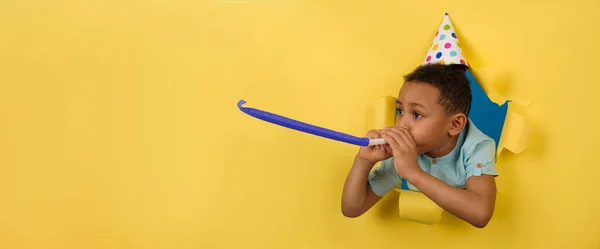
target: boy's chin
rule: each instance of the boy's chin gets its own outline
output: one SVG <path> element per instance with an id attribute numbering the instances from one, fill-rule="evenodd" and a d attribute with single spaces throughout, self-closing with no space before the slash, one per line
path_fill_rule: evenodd
<path id="1" fill-rule="evenodd" d="M 432 153 L 438 150 L 436 149 L 438 148 L 430 146 L 424 147 L 426 146 L 420 146 L 422 147 L 417 147 L 417 154 L 427 154 Z"/>
<path id="2" fill-rule="evenodd" d="M 417 154 L 424 154 L 430 152 L 430 149 L 422 147 L 417 147 L 417 151 L 416 149 Z"/>

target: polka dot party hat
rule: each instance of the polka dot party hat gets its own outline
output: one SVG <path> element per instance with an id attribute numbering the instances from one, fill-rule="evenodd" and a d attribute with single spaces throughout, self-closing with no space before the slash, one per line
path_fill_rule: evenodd
<path id="1" fill-rule="evenodd" d="M 432 63 L 449 64 L 459 64 L 468 65 L 467 61 L 463 56 L 461 47 L 453 26 L 449 18 L 448 13 L 446 13 L 443 18 L 442 22 L 439 27 L 423 63 L 424 64 Z"/>

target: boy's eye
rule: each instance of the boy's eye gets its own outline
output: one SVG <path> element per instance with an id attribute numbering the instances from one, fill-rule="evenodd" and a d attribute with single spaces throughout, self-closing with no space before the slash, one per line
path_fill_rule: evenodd
<path id="1" fill-rule="evenodd" d="M 397 108 L 396 109 L 396 116 L 403 114 L 403 111 L 401 109 Z"/>
<path id="2" fill-rule="evenodd" d="M 415 118 L 419 118 L 423 116 L 419 113 L 414 112 L 416 113 L 414 113 Z"/>

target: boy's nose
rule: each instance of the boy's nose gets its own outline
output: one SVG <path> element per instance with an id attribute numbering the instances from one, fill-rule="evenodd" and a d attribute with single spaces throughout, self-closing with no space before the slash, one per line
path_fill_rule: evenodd
<path id="1" fill-rule="evenodd" d="M 409 130 L 410 130 L 410 125 L 408 120 L 407 119 L 403 119 L 401 118 L 399 119 L 398 119 L 395 126 L 399 127 L 403 127 Z"/>

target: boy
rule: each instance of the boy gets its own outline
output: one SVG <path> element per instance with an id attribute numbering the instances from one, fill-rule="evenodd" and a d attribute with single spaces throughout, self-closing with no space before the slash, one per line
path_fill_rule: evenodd
<path id="1" fill-rule="evenodd" d="M 383 138 L 388 144 L 360 148 L 345 182 L 342 197 L 342 213 L 348 217 L 358 217 L 367 211 L 385 195 L 405 179 L 410 189 L 420 191 L 446 211 L 478 228 L 486 227 L 494 211 L 496 193 L 495 178 L 498 174 L 495 167 L 495 141 L 480 131 L 467 117 L 471 99 L 470 83 L 465 75 L 466 66 L 458 65 L 427 64 L 418 67 L 411 73 L 405 76 L 405 82 L 399 92 L 396 108 L 397 116 L 395 126 L 368 132 L 367 138 Z M 383 161 L 377 168 L 372 168 L 378 161 Z"/>

